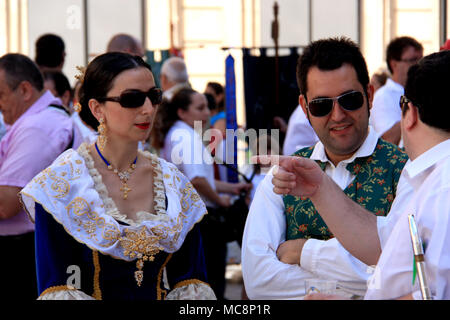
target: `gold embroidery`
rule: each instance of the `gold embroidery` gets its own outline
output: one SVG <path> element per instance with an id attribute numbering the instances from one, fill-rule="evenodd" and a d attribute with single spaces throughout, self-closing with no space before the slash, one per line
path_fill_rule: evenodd
<path id="1" fill-rule="evenodd" d="M 93 287 L 94 291 L 93 296 L 96 300 L 102 300 L 102 294 L 100 288 L 100 284 L 99 279 L 100 269 L 99 256 L 98 251 L 92 250 L 93 255 L 94 273 L 94 282 Z"/>
<path id="2" fill-rule="evenodd" d="M 108 247 L 114 244 L 114 242 L 118 240 L 120 232 L 114 224 L 110 224 L 106 223 L 104 218 L 100 217 L 95 211 L 92 211 L 87 201 L 82 198 L 78 197 L 68 203 L 70 204 L 66 207 L 69 217 L 72 213 L 82 218 L 81 219 L 73 218 L 80 228 L 76 230 L 81 233 L 81 226 L 87 235 L 87 239 L 92 239 L 100 246 L 104 247 Z M 97 236 L 100 232 L 103 240 L 106 240 L 106 243 L 102 244 L 97 238 Z M 84 222 L 83 216 L 86 216 L 89 220 Z"/>
<path id="3" fill-rule="evenodd" d="M 58 177 L 54 171 L 49 170 L 48 173 L 49 178 L 54 181 L 51 185 L 52 190 L 57 193 L 57 194 L 52 197 L 59 198 L 64 198 L 69 193 L 70 189 L 70 184 L 65 180 L 60 177 Z"/>
<path id="4" fill-rule="evenodd" d="M 163 273 L 164 270 L 167 264 L 171 258 L 173 254 L 169 254 L 165 261 L 161 267 L 158 274 L 156 286 L 157 292 L 157 300 L 164 300 L 166 295 L 167 295 L 167 290 L 165 290 L 161 289 L 161 280 Z M 162 294 L 164 294 L 164 297 L 162 297 Z"/>
<path id="5" fill-rule="evenodd" d="M 164 249 L 159 243 L 160 238 L 161 240 L 161 235 L 156 233 L 153 235 L 151 234 L 147 235 L 146 228 L 144 225 L 139 231 L 133 231 L 129 229 L 125 229 L 126 236 L 119 239 L 120 244 L 124 249 L 124 255 L 129 257 L 132 259 L 137 258 L 136 266 L 138 270 L 135 273 L 135 278 L 139 287 L 143 280 L 143 267 L 145 261 L 154 261 L 154 256 L 162 250 Z"/>

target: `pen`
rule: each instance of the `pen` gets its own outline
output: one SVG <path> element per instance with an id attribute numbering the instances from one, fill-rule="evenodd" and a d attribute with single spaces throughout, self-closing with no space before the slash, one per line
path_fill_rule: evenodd
<path id="1" fill-rule="evenodd" d="M 419 279 L 420 290 L 422 295 L 423 300 L 433 300 L 427 282 L 425 271 L 425 266 L 424 253 L 422 243 L 418 233 L 417 227 L 414 218 L 414 214 L 408 214 L 409 226 L 412 243 L 414 255 L 415 265 L 417 270 L 417 274 Z"/>

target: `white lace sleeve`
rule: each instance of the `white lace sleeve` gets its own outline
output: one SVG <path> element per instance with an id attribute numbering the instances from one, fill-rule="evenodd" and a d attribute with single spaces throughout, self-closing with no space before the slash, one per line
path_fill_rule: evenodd
<path id="1" fill-rule="evenodd" d="M 51 287 L 45 290 L 36 300 L 96 300 L 92 297 L 79 290 L 65 286 L 57 286 L 55 287 Z"/>
<path id="2" fill-rule="evenodd" d="M 186 280 L 188 281 L 183 281 L 176 285 L 172 291 L 170 291 L 165 300 L 217 300 L 217 299 L 213 291 L 209 285 L 201 281 L 197 280 Z"/>

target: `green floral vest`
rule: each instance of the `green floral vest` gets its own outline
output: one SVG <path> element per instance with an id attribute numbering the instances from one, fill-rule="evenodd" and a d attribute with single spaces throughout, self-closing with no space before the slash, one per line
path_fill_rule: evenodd
<path id="1" fill-rule="evenodd" d="M 356 158 L 354 162 L 348 164 L 346 168 L 356 177 L 345 189 L 344 193 L 353 200 L 378 216 L 385 216 L 389 211 L 395 195 L 398 181 L 402 170 L 408 158 L 406 154 L 396 146 L 379 138 L 374 152 L 369 157 Z M 287 223 L 287 240 L 302 238 L 313 238 L 321 240 L 326 240 L 334 237 L 312 203 L 308 198 L 296 197 L 288 195 L 283 197 L 284 204 Z M 314 146 L 297 151 L 294 155 L 309 158 L 313 152 Z M 324 171 L 325 170 L 326 162 L 316 161 Z"/>

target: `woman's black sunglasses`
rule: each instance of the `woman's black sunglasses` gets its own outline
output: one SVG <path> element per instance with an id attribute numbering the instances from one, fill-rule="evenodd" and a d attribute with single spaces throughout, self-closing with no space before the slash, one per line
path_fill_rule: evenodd
<path id="1" fill-rule="evenodd" d="M 333 107 L 334 101 L 338 101 L 339 105 L 345 110 L 349 111 L 353 111 L 359 109 L 363 104 L 364 100 L 364 96 L 361 92 L 357 91 L 352 91 L 333 98 L 319 98 L 311 100 L 307 106 L 311 114 L 316 117 L 322 117 L 328 115 L 331 111 Z"/>
<path id="2" fill-rule="evenodd" d="M 154 106 L 159 105 L 162 101 L 162 90 L 156 87 L 152 87 L 148 92 L 143 92 L 139 90 L 127 90 L 121 93 L 120 97 L 106 97 L 95 99 L 100 102 L 109 101 L 118 102 L 122 107 L 127 108 L 137 108 L 143 106 L 145 102 L 146 97 L 148 97 Z"/>

